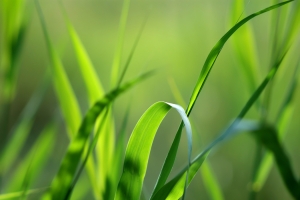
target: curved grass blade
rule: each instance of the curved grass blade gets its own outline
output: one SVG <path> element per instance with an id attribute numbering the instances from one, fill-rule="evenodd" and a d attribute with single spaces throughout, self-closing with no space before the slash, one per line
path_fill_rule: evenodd
<path id="1" fill-rule="evenodd" d="M 69 146 L 66 154 L 63 159 L 61 166 L 51 185 L 51 189 L 43 196 L 43 199 L 55 199 L 60 200 L 65 199 L 69 189 L 71 186 L 77 170 L 82 154 L 84 150 L 85 144 L 93 128 L 98 117 L 103 111 L 115 98 L 129 89 L 152 74 L 152 72 L 149 72 L 123 85 L 119 88 L 114 90 L 106 95 L 100 100 L 96 102 L 92 108 L 90 108 L 85 117 L 75 138 L 71 142 Z"/>
<path id="2" fill-rule="evenodd" d="M 185 124 L 188 141 L 188 160 L 189 164 L 190 162 L 192 147 L 192 131 L 190 123 L 182 107 L 177 105 L 164 102 L 157 102 L 150 107 L 142 116 L 139 120 L 132 133 L 127 146 L 122 176 L 121 177 L 115 197 L 116 200 L 125 199 L 138 199 L 140 198 L 143 182 L 146 172 L 149 157 L 152 144 L 157 131 L 162 121 L 170 109 L 174 108 L 180 115 Z M 186 179 L 187 182 L 187 176 Z"/>
<path id="3" fill-rule="evenodd" d="M 201 173 L 204 184 L 207 191 L 212 200 L 223 200 L 224 198 L 222 192 L 222 191 L 217 180 L 214 175 L 212 170 L 207 161 L 202 164 Z M 172 93 L 175 98 L 177 102 L 180 102 L 180 104 L 185 106 L 186 105 L 180 92 L 174 80 L 174 79 L 169 78 L 168 80 Z M 193 120 L 192 119 L 190 120 L 192 124 L 195 124 Z M 198 134 L 200 134 L 196 132 L 198 131 L 195 132 Z"/>
<path id="4" fill-rule="evenodd" d="M 272 10 L 282 6 L 295 0 L 290 0 L 288 1 L 282 2 L 252 14 L 247 17 L 243 19 L 230 29 L 217 43 L 213 48 L 209 54 L 204 64 L 195 88 L 190 99 L 190 102 L 187 109 L 187 115 L 191 112 L 197 98 L 202 89 L 205 82 L 217 58 L 220 52 L 227 41 L 235 32 L 237 30 L 243 25 L 250 20 L 255 17 Z"/>
<path id="5" fill-rule="evenodd" d="M 271 151 L 276 161 L 279 171 L 284 182 L 288 190 L 295 199 L 300 199 L 300 183 L 296 178 L 294 174 L 291 166 L 290 161 L 281 144 L 277 135 L 277 131 L 272 127 L 266 126 L 261 129 L 261 130 L 253 132 L 254 137 L 268 149 Z"/>
<path id="6" fill-rule="evenodd" d="M 294 97 L 299 80 L 299 73 L 300 63 L 299 61 L 293 76 L 292 81 L 285 99 L 277 116 L 278 116 L 276 121 L 275 124 L 277 124 L 277 128 L 279 133 L 278 138 L 279 136 L 280 141 L 282 141 L 286 132 L 286 130 L 293 113 L 294 101 Z M 271 152 L 267 152 L 264 156 L 259 167 L 258 168 L 254 182 L 252 186 L 253 190 L 257 192 L 261 189 L 265 182 L 270 172 L 271 168 L 273 164 L 273 158 Z"/>
<path id="7" fill-rule="evenodd" d="M 216 145 L 222 141 L 229 138 L 229 137 L 233 136 L 233 134 L 239 131 L 244 130 L 250 131 L 257 130 L 258 125 L 256 124 L 241 124 L 241 121 L 252 106 L 259 97 L 270 81 L 275 75 L 286 54 L 286 52 L 278 61 L 269 72 L 262 83 L 260 85 L 256 90 L 251 96 L 237 117 L 221 135 L 214 141 L 201 153 L 195 158 L 191 165 L 191 169 L 194 165 L 201 167 L 203 157 L 207 156 L 207 153 Z M 164 195 L 166 198 L 168 195 L 172 195 L 174 194 L 170 194 L 170 185 L 168 186 L 164 186 L 157 190 L 152 199 L 157 195 Z M 190 177 L 194 178 L 195 174 L 191 174 L 197 172 L 199 168 L 196 170 L 194 170 L 190 172 L 189 177 Z M 176 182 L 172 184 L 174 188 L 176 184 L 180 184 L 180 178 L 176 178 Z M 174 191 L 178 195 L 183 193 L 178 193 L 178 191 Z M 184 172 L 184 170 L 181 174 L 181 179 L 182 177 Z M 183 186 L 181 183 L 181 188 L 183 188 Z M 180 197 L 179 195 L 177 199 L 179 199 Z"/>
<path id="8" fill-rule="evenodd" d="M 228 128 L 201 153 L 195 158 L 191 164 L 189 173 L 187 167 L 185 168 L 179 173 L 173 179 L 167 183 L 156 192 L 151 199 L 152 200 L 168 199 L 169 200 L 178 199 L 183 195 L 185 186 L 184 180 L 186 176 L 187 172 L 188 174 L 188 186 L 192 180 L 195 176 L 197 172 L 202 165 L 209 153 L 212 148 L 221 142 L 230 138 L 236 134 L 237 132 L 246 131 L 250 131 L 257 130 L 259 126 L 260 127 L 258 123 L 257 122 L 247 121 L 241 121 L 238 123 L 232 123 Z"/>
<path id="9" fill-rule="evenodd" d="M 23 195 L 24 191 L 20 191 L 18 192 L 8 193 L 4 194 L 0 194 L 0 200 L 6 200 L 19 198 Z M 40 188 L 27 190 L 25 195 L 28 196 L 28 195 L 40 193 L 45 191 L 49 189 L 49 187 L 44 187 L 46 188 Z"/>
<path id="10" fill-rule="evenodd" d="M 293 1 L 293 0 L 287 1 L 274 5 L 255 13 L 250 15 L 239 22 L 226 33 L 217 43 L 213 48 L 209 54 L 200 73 L 200 75 L 190 99 L 190 101 L 186 111 L 187 115 L 189 116 L 191 112 L 199 94 L 200 93 L 209 74 L 209 73 L 213 66 L 218 56 L 224 45 L 230 37 L 237 30 L 244 24 L 248 21 L 257 16 L 277 8 L 286 4 Z M 152 194 L 156 193 L 165 183 L 170 173 L 174 163 L 177 152 L 183 126 L 183 123 L 181 123 L 176 135 L 163 166 L 153 192 Z M 277 70 L 277 68 L 272 70 L 274 74 Z M 253 99 L 254 102 L 257 99 Z M 277 65 L 277 63 L 274 64 Z"/>
<path id="11" fill-rule="evenodd" d="M 52 77 L 54 84 L 56 93 L 67 125 L 70 138 L 73 138 L 77 132 L 81 121 L 81 115 L 77 100 L 70 84 L 63 66 L 59 57 L 53 47 L 49 36 L 47 31 L 45 22 L 43 14 L 40 6 L 37 0 L 35 0 L 36 6 L 39 16 L 43 31 L 45 38 L 52 67 L 51 68 L 52 73 Z"/>

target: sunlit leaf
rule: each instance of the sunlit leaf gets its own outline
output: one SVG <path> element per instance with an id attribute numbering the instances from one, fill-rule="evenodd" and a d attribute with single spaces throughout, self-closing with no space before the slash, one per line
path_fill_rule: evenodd
<path id="1" fill-rule="evenodd" d="M 185 113 L 183 108 L 175 104 L 168 103 L 164 102 L 157 102 L 150 107 L 142 116 L 139 120 L 134 129 L 129 140 L 126 150 L 122 176 L 121 177 L 116 194 L 115 199 L 139 199 L 141 194 L 144 179 L 148 163 L 150 152 L 154 138 L 159 127 L 162 121 L 171 108 L 173 108 L 179 113 L 181 117 L 184 122 L 186 129 L 188 141 L 188 152 L 189 164 L 190 160 L 192 148 L 192 132 L 190 123 Z"/>

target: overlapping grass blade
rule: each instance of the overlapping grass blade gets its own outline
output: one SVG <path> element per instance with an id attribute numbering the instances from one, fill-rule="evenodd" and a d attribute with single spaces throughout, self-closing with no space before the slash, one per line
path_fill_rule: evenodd
<path id="1" fill-rule="evenodd" d="M 220 200 L 224 199 L 222 192 L 222 191 L 217 180 L 214 175 L 212 170 L 207 161 L 203 163 L 201 169 L 202 178 L 207 191 L 212 200 Z M 178 102 L 185 107 L 185 105 L 186 105 L 180 92 L 174 80 L 169 78 L 169 84 L 172 91 L 172 93 L 176 100 Z M 191 123 L 195 125 L 194 120 L 190 119 Z M 202 163 L 202 161 L 199 163 L 198 164 Z M 196 134 L 200 134 L 198 133 L 196 132 Z"/>
<path id="2" fill-rule="evenodd" d="M 69 189 L 72 185 L 73 179 L 76 175 L 76 171 L 79 165 L 80 159 L 84 150 L 85 144 L 93 128 L 98 117 L 109 104 L 118 96 L 122 93 L 126 91 L 134 85 L 148 77 L 153 73 L 149 72 L 125 84 L 119 88 L 114 90 L 106 95 L 100 100 L 96 102 L 94 106 L 90 108 L 82 122 L 78 132 L 75 137 L 71 142 L 69 146 L 66 154 L 63 159 L 62 163 L 59 170 L 51 184 L 51 188 L 43 197 L 43 199 L 56 199 L 58 200 L 63 199 L 67 196 Z"/>
<path id="3" fill-rule="evenodd" d="M 61 110 L 65 119 L 68 130 L 69 138 L 72 139 L 75 137 L 81 122 L 81 115 L 78 103 L 63 66 L 56 52 L 53 47 L 49 36 L 47 31 L 45 22 L 43 14 L 40 6 L 37 0 L 35 1 L 36 5 L 39 16 L 44 34 L 52 67 L 51 66 L 52 75 L 52 79 L 55 87 L 55 91 L 58 98 Z M 87 167 L 87 171 L 89 175 L 92 187 L 97 188 L 96 182 L 94 178 L 96 175 L 94 166 L 95 166 L 93 159 L 91 158 L 88 162 Z"/>
<path id="4" fill-rule="evenodd" d="M 278 136 L 280 140 L 281 141 L 282 141 L 286 132 L 287 127 L 291 119 L 294 109 L 293 111 L 294 103 L 294 97 L 299 80 L 299 74 L 300 62 L 299 62 L 294 73 L 288 92 L 284 101 L 277 116 L 278 116 L 276 121 L 275 124 L 277 124 Z M 271 168 L 273 164 L 273 158 L 271 152 L 267 152 L 264 156 L 259 167 L 258 168 L 254 182 L 252 186 L 253 190 L 255 191 L 259 191 L 264 184 L 270 172 Z"/>
<path id="5" fill-rule="evenodd" d="M 268 149 L 271 151 L 276 161 L 279 171 L 284 182 L 288 190 L 295 199 L 300 199 L 300 183 L 294 174 L 291 166 L 290 161 L 282 146 L 278 137 L 277 132 L 274 128 L 269 126 L 264 126 L 263 129 L 253 132 L 253 134 L 257 140 L 261 143 Z"/>
<path id="6" fill-rule="evenodd" d="M 248 87 L 250 92 L 255 90 L 259 78 L 258 67 L 259 66 L 258 61 L 255 38 L 252 28 L 251 24 L 247 23 L 242 27 L 233 35 L 232 40 L 234 54 L 242 71 L 244 76 L 247 81 L 246 83 Z M 232 13 L 231 20 L 231 25 L 235 25 L 241 14 L 245 8 L 244 1 L 233 1 Z"/>
<path id="7" fill-rule="evenodd" d="M 35 0 L 37 9 L 41 23 L 46 42 L 51 63 L 52 78 L 55 88 L 56 93 L 67 125 L 70 138 L 73 138 L 77 132 L 81 121 L 81 115 L 77 100 L 70 84 L 63 66 L 59 57 L 53 47 L 48 33 L 46 27 L 44 17 L 40 6 L 37 0 Z"/>
<path id="8" fill-rule="evenodd" d="M 0 200 L 6 200 L 19 198 L 23 195 L 24 191 L 18 191 L 20 192 L 15 192 L 3 194 L 0 194 Z M 28 195 L 40 193 L 45 191 L 50 188 L 46 187 L 44 188 L 40 188 L 27 190 L 27 191 L 25 195 L 28 196 Z"/>
<path id="9" fill-rule="evenodd" d="M 12 177 L 6 183 L 6 191 L 14 191 L 23 190 L 25 195 L 28 187 L 34 179 L 36 179 L 47 160 L 51 152 L 54 142 L 56 127 L 52 124 L 51 124 L 45 128 L 37 140 L 23 160 L 19 163 L 17 168 L 14 172 Z M 22 184 L 23 181 L 23 186 Z"/>
<path id="10" fill-rule="evenodd" d="M 116 143 L 116 147 L 113 160 L 113 165 L 107 178 L 106 179 L 106 189 L 103 194 L 102 198 L 105 199 L 109 200 L 114 198 L 115 192 L 117 188 L 118 182 L 120 178 L 121 174 L 122 166 L 123 161 L 125 152 L 126 130 L 128 124 L 130 109 L 131 108 L 130 104 L 129 104 L 125 113 L 125 114 L 119 133 L 118 139 Z"/>
<path id="11" fill-rule="evenodd" d="M 293 1 L 293 0 L 287 1 L 274 5 L 255 13 L 250 15 L 239 22 L 226 33 L 217 43 L 213 48 L 209 54 L 200 73 L 198 80 L 191 96 L 189 104 L 186 111 L 187 115 L 189 116 L 191 112 L 199 94 L 200 93 L 209 74 L 209 73 L 213 66 L 219 54 L 227 40 L 244 24 L 248 21 L 257 16 L 277 8 L 286 4 Z M 177 152 L 183 126 L 182 122 L 176 134 L 175 138 L 169 151 L 167 157 L 165 161 L 162 169 L 160 173 L 159 178 L 155 186 L 154 190 L 152 194 L 156 193 L 160 187 L 164 185 L 170 173 L 174 163 Z M 274 74 L 277 70 L 277 68 L 272 70 Z M 254 102 L 257 99 L 253 99 Z M 269 75 L 272 76 L 274 75 Z"/>
<path id="12" fill-rule="evenodd" d="M 232 137 L 235 134 L 242 131 L 250 131 L 257 130 L 259 126 L 260 127 L 258 123 L 256 122 L 248 121 L 244 121 L 238 120 L 240 121 L 235 121 L 215 140 L 201 153 L 195 158 L 191 164 L 189 173 L 186 166 L 186 168 L 185 168 L 179 173 L 171 180 L 162 187 L 155 193 L 151 199 L 152 200 L 169 199 L 167 200 L 178 199 L 183 195 L 185 186 L 184 180 L 186 176 L 186 175 L 188 171 L 188 184 L 190 183 L 205 160 L 209 153 L 212 148 L 221 142 Z"/>
<path id="13" fill-rule="evenodd" d="M 229 138 L 235 133 L 242 130 L 245 131 L 245 130 L 250 131 L 257 130 L 258 125 L 253 123 L 247 124 L 241 124 L 241 121 L 252 106 L 259 97 L 269 82 L 275 75 L 286 54 L 284 54 L 273 67 L 267 75 L 264 80 L 256 90 L 251 96 L 237 117 L 221 135 L 214 141 L 201 153 L 195 158 L 191 165 L 191 169 L 195 165 L 200 167 L 203 162 L 203 157 L 207 156 L 207 153 L 216 145 L 222 141 Z M 175 194 L 177 199 L 181 197 L 184 186 L 180 180 L 182 177 L 185 172 L 183 170 L 180 175 L 177 175 L 174 183 L 172 178 L 171 182 L 172 187 L 167 184 L 163 186 L 154 193 L 152 200 L 158 194 L 157 198 L 163 197 L 167 197 L 171 195 L 173 199 Z M 190 172 L 189 177 L 193 178 L 196 175 L 191 172 L 197 172 L 199 168 Z M 176 190 L 170 190 L 179 184 Z M 181 192 L 177 192 L 179 188 L 181 188 Z M 173 193 L 169 192 L 173 191 Z M 181 178 L 177 177 L 180 176 Z"/>
<path id="14" fill-rule="evenodd" d="M 42 82 L 33 95 L 22 112 L 18 119 L 16 124 L 10 132 L 11 137 L 7 144 L 1 152 L 0 155 L 0 174 L 5 174 L 7 170 L 11 166 L 23 145 L 29 132 L 31 128 L 33 119 L 40 105 L 49 86 L 50 82 L 50 78 L 48 72 L 42 80 Z"/>
<path id="15" fill-rule="evenodd" d="M 146 172 L 150 152 L 154 138 L 159 127 L 162 121 L 170 109 L 173 108 L 179 113 L 185 125 L 188 141 L 188 162 L 190 163 L 191 154 L 192 148 L 192 131 L 190 123 L 182 107 L 177 105 L 164 102 L 157 102 L 150 107 L 142 116 L 139 120 L 134 129 L 129 140 L 125 154 L 125 159 L 124 164 L 123 171 L 118 187 L 115 198 L 116 200 L 123 199 L 139 199 L 141 194 L 144 179 Z M 188 165 L 187 171 L 189 168 L 189 163 Z M 189 179 L 186 177 L 186 181 Z"/>

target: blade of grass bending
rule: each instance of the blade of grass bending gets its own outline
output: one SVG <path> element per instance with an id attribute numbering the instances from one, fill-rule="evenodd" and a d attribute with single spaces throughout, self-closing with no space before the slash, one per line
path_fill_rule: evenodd
<path id="1" fill-rule="evenodd" d="M 297 85 L 299 81 L 299 74 L 300 62 L 298 62 L 298 64 L 295 70 L 288 92 L 282 105 L 277 116 L 277 120 L 276 120 L 275 124 L 277 124 L 277 128 L 279 133 L 278 138 L 279 136 L 280 141 L 282 141 L 286 132 L 286 130 L 293 113 L 294 100 L 294 96 L 296 91 Z M 254 182 L 252 186 L 252 189 L 256 192 L 260 190 L 264 184 L 270 172 L 271 168 L 273 164 L 273 158 L 271 152 L 267 152 L 264 156 L 258 169 Z"/>
<path id="2" fill-rule="evenodd" d="M 192 147 L 192 131 L 190 123 L 185 113 L 183 108 L 178 105 L 164 102 L 158 102 L 149 107 L 139 120 L 134 129 L 129 140 L 126 150 L 122 176 L 119 182 L 117 191 L 115 197 L 116 200 L 123 199 L 139 199 L 140 197 L 144 179 L 146 172 L 150 152 L 154 138 L 159 127 L 162 121 L 171 108 L 174 108 L 180 115 L 185 124 L 188 141 L 188 167 L 190 162 Z"/>
<path id="3" fill-rule="evenodd" d="M 23 145 L 30 130 L 32 125 L 32 120 L 38 109 L 42 101 L 49 86 L 50 82 L 49 72 L 46 72 L 45 77 L 43 78 L 41 83 L 35 92 L 32 96 L 19 117 L 15 125 L 10 132 L 11 137 L 7 144 L 1 152 L 0 155 L 0 174 L 5 174 L 10 167 L 14 161 Z"/>
<path id="4" fill-rule="evenodd" d="M 250 124 L 246 126 L 242 124 L 242 126 L 240 125 L 241 121 L 252 106 L 259 97 L 269 82 L 275 75 L 280 65 L 286 54 L 284 54 L 281 59 L 278 60 L 278 61 L 269 72 L 262 83 L 260 85 L 256 90 L 251 96 L 237 117 L 221 135 L 214 141 L 201 153 L 195 158 L 191 165 L 192 168 L 194 164 L 200 167 L 202 163 L 203 156 L 207 156 L 207 153 L 217 144 L 231 136 L 236 132 L 240 130 L 245 130 L 244 126 L 245 127 L 246 127 L 248 131 L 252 129 L 252 130 L 257 128 L 255 124 Z M 162 188 L 166 187 L 164 186 L 157 190 L 152 199 L 157 195 L 161 195 L 168 196 L 170 192 L 170 189 L 168 189 L 171 186 L 166 186 L 167 190 Z M 196 175 L 191 172 L 188 176 L 193 178 Z M 177 178 L 174 184 L 173 182 L 172 185 L 178 184 L 179 178 Z M 192 172 L 196 172 L 199 170 L 196 170 Z M 176 194 L 181 194 L 177 192 L 176 192 Z M 179 195 L 179 197 L 177 199 L 181 197 Z M 181 187 L 183 187 L 182 184 Z M 182 178 L 182 173 L 181 176 Z"/>
<path id="5" fill-rule="evenodd" d="M 26 192 L 26 188 L 21 188 L 22 186 L 22 182 L 26 183 L 26 184 L 30 185 L 30 182 L 37 178 L 38 175 L 50 154 L 53 146 L 54 140 L 54 134 L 55 128 L 53 125 L 49 125 L 49 126 L 45 128 L 32 147 L 21 162 L 18 165 L 12 176 L 6 183 L 6 191 L 17 191 L 21 189 Z"/>
<path id="6" fill-rule="evenodd" d="M 213 48 L 209 54 L 200 73 L 198 80 L 191 96 L 189 104 L 186 111 L 187 115 L 189 116 L 197 99 L 198 96 L 202 89 L 211 69 L 213 66 L 217 58 L 225 43 L 236 30 L 248 21 L 255 17 L 264 13 L 270 11 L 286 4 L 294 0 L 291 0 L 274 5 L 255 13 L 250 15 L 239 22 L 226 33 L 217 43 Z M 181 123 L 172 144 L 159 176 L 159 178 L 155 186 L 153 194 L 161 187 L 164 185 L 170 173 L 174 163 L 178 148 L 179 143 L 181 136 L 181 132 L 183 127 L 183 123 Z"/>
<path id="7" fill-rule="evenodd" d="M 120 20 L 119 30 L 118 35 L 117 46 L 115 51 L 115 55 L 113 61 L 112 67 L 111 82 L 112 87 L 115 87 L 117 83 L 119 72 L 123 47 L 125 33 L 126 27 L 130 4 L 130 0 L 124 0 L 123 4 L 122 9 Z"/>
<path id="8" fill-rule="evenodd" d="M 211 168 L 207 161 L 202 164 L 201 172 L 203 181 L 206 189 L 209 195 L 212 200 L 222 200 L 224 199 L 221 188 L 220 187 L 218 181 L 215 177 Z M 174 80 L 170 78 L 168 79 L 170 87 L 172 91 L 172 93 L 176 100 L 178 102 L 185 107 L 185 105 L 186 105 L 180 92 Z M 195 124 L 193 120 L 192 119 L 190 120 L 192 124 Z M 198 136 L 197 130 L 195 130 L 197 134 Z"/>
<path id="9" fill-rule="evenodd" d="M 232 38 L 233 49 L 238 61 L 239 67 L 240 65 L 244 76 L 246 78 L 249 91 L 250 92 L 255 90 L 259 77 L 257 76 L 261 73 L 258 73 L 258 61 L 256 45 L 255 38 L 252 28 L 251 24 L 248 23 L 241 27 L 239 31 L 235 33 L 235 34 Z M 234 25 L 236 24 L 241 12 L 245 9 L 244 1 L 234 1 L 232 8 L 231 24 Z"/>
<path id="10" fill-rule="evenodd" d="M 237 133 L 243 131 L 251 131 L 256 130 L 260 127 L 259 123 L 250 121 L 243 121 L 239 120 L 233 122 L 228 128 L 201 153 L 195 158 L 191 164 L 189 173 L 186 167 L 171 180 L 158 190 L 158 192 L 154 194 L 151 200 L 169 199 L 168 200 L 178 199 L 182 196 L 184 192 L 185 184 L 183 181 L 188 173 L 188 186 L 192 180 L 195 176 L 197 172 L 202 165 L 209 153 L 212 148 L 221 142 L 228 139 L 232 137 Z"/>
<path id="11" fill-rule="evenodd" d="M 141 81 L 153 74 L 153 72 L 149 72 L 123 85 L 119 88 L 114 90 L 106 95 L 100 100 L 95 103 L 93 107 L 89 109 L 82 122 L 78 132 L 75 137 L 71 142 L 65 155 L 60 166 L 59 170 L 51 184 L 51 188 L 45 195 L 44 193 L 43 199 L 55 199 L 60 200 L 65 198 L 75 176 L 76 171 L 80 161 L 81 156 L 84 150 L 85 144 L 91 132 L 100 113 L 118 96 L 122 93 L 126 91 Z"/>
<path id="12" fill-rule="evenodd" d="M 285 184 L 285 185 L 292 196 L 296 199 L 300 199 L 300 183 L 296 178 L 294 174 L 291 166 L 290 161 L 282 146 L 278 137 L 277 132 L 274 128 L 269 126 L 266 126 L 261 130 L 253 132 L 254 137 L 268 149 L 271 151 L 274 157 L 278 167 L 281 176 Z"/>
<path id="13" fill-rule="evenodd" d="M 3 194 L 0 194 L 0 200 L 7 200 L 11 199 L 20 198 L 23 194 L 24 191 L 21 191 L 17 192 Z M 35 194 L 43 192 L 49 189 L 49 187 L 44 187 L 46 188 L 40 188 L 27 190 L 26 195 L 27 196 L 33 194 Z"/>
<path id="14" fill-rule="evenodd" d="M 50 37 L 47 31 L 44 17 L 38 0 L 35 0 L 36 6 L 39 16 L 45 38 L 50 60 L 52 65 L 51 69 L 52 73 L 52 78 L 54 83 L 55 89 L 64 117 L 66 121 L 70 138 L 73 138 L 77 132 L 79 126 L 81 121 L 81 115 L 77 100 L 68 79 L 60 59 L 57 54 L 53 47 L 51 42 Z"/>

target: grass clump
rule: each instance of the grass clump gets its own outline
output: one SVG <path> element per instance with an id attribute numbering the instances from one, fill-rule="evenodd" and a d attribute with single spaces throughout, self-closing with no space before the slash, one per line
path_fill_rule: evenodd
<path id="1" fill-rule="evenodd" d="M 132 3 L 128 0 L 123 2 L 119 23 L 115 53 L 112 62 L 110 82 L 110 90 L 106 91 L 86 47 L 70 18 L 64 2 L 60 1 L 59 6 L 78 65 L 78 69 L 84 84 L 85 95 L 82 95 L 87 103 L 88 109 L 83 109 L 82 98 L 78 98 L 74 85 L 61 56 L 57 51 L 46 24 L 46 16 L 39 1 L 28 5 L 35 6 L 46 46 L 50 65 L 40 86 L 36 91 L 12 127 L 9 123 L 10 109 L 13 105 L 17 81 L 18 62 L 24 35 L 29 22 L 21 19 L 25 13 L 25 2 L 21 0 L 2 2 L 3 15 L 2 20 L 4 41 L 2 51 L 3 62 L 1 66 L 3 76 L 1 109 L 2 113 L 1 141 L 0 164 L 0 199 L 11 199 L 15 198 L 26 199 L 36 198 L 45 199 L 82 199 L 86 198 L 103 199 L 190 199 L 188 188 L 200 169 L 208 197 L 217 200 L 227 198 L 223 188 L 208 159 L 215 147 L 225 140 L 229 140 L 238 133 L 247 132 L 254 137 L 258 147 L 248 195 L 250 199 L 255 199 L 257 194 L 264 185 L 269 173 L 274 159 L 286 190 L 295 199 L 300 199 L 300 183 L 293 170 L 292 163 L 282 143 L 283 136 L 296 104 L 295 97 L 299 74 L 299 60 L 292 77 L 290 85 L 276 117 L 275 123 L 271 122 L 270 113 L 275 76 L 296 46 L 299 32 L 299 1 L 292 0 L 280 2 L 242 18 L 247 7 L 241 2 L 233 2 L 232 7 L 232 26 L 218 41 L 210 51 L 202 67 L 186 108 L 181 107 L 185 105 L 184 98 L 175 82 L 171 80 L 170 85 L 174 96 L 179 104 L 168 103 L 164 101 L 158 101 L 148 108 L 136 123 L 125 148 L 130 111 L 139 107 L 131 103 L 127 106 L 122 125 L 118 128 L 119 117 L 116 113 L 116 101 L 122 99 L 121 94 L 129 92 L 133 86 L 140 85 L 142 81 L 154 75 L 153 71 L 149 70 L 124 83 L 125 76 L 129 73 L 137 48 L 147 24 L 151 18 L 151 12 L 140 25 L 137 36 L 122 69 L 122 60 L 125 44 L 125 35 Z M 193 158 L 193 151 L 202 131 L 197 131 L 198 121 L 192 115 L 196 102 L 204 87 L 219 56 L 225 45 L 232 38 L 233 54 L 245 80 L 250 96 L 238 114 L 220 134 Z M 180 114 L 181 122 L 151 192 L 147 194 L 146 174 L 149 164 L 150 152 L 154 150 L 153 142 L 158 131 L 163 125 L 163 120 L 172 108 Z M 261 15 L 276 11 L 272 21 L 278 21 L 283 14 L 287 29 L 281 33 L 276 33 L 283 24 L 273 22 L 273 37 L 270 62 L 270 67 L 264 79 L 260 80 L 261 75 L 255 37 L 249 21 Z M 34 129 L 40 107 L 44 100 L 51 82 L 57 99 L 57 104 L 62 116 L 55 112 L 39 134 L 30 134 Z M 170 174 L 175 164 L 183 130 L 187 136 L 187 153 L 185 166 L 171 178 Z M 53 153 L 59 151 L 61 161 L 55 164 L 56 168 L 50 178 L 36 179 L 49 168 L 51 158 L 57 159 Z M 65 151 L 55 149 L 55 141 L 62 138 L 60 132 L 66 131 L 69 143 L 65 147 Z M 254 120 L 246 120 L 247 114 L 253 106 L 261 114 Z M 28 141 L 38 135 L 37 139 L 27 145 Z M 130 98 L 141 98 L 138 92 Z M 168 124 L 168 131 L 176 124 Z M 247 48 L 248 53 L 241 48 Z M 9 173 L 9 180 L 5 177 Z M 63 123 L 56 119 L 62 119 Z"/>

